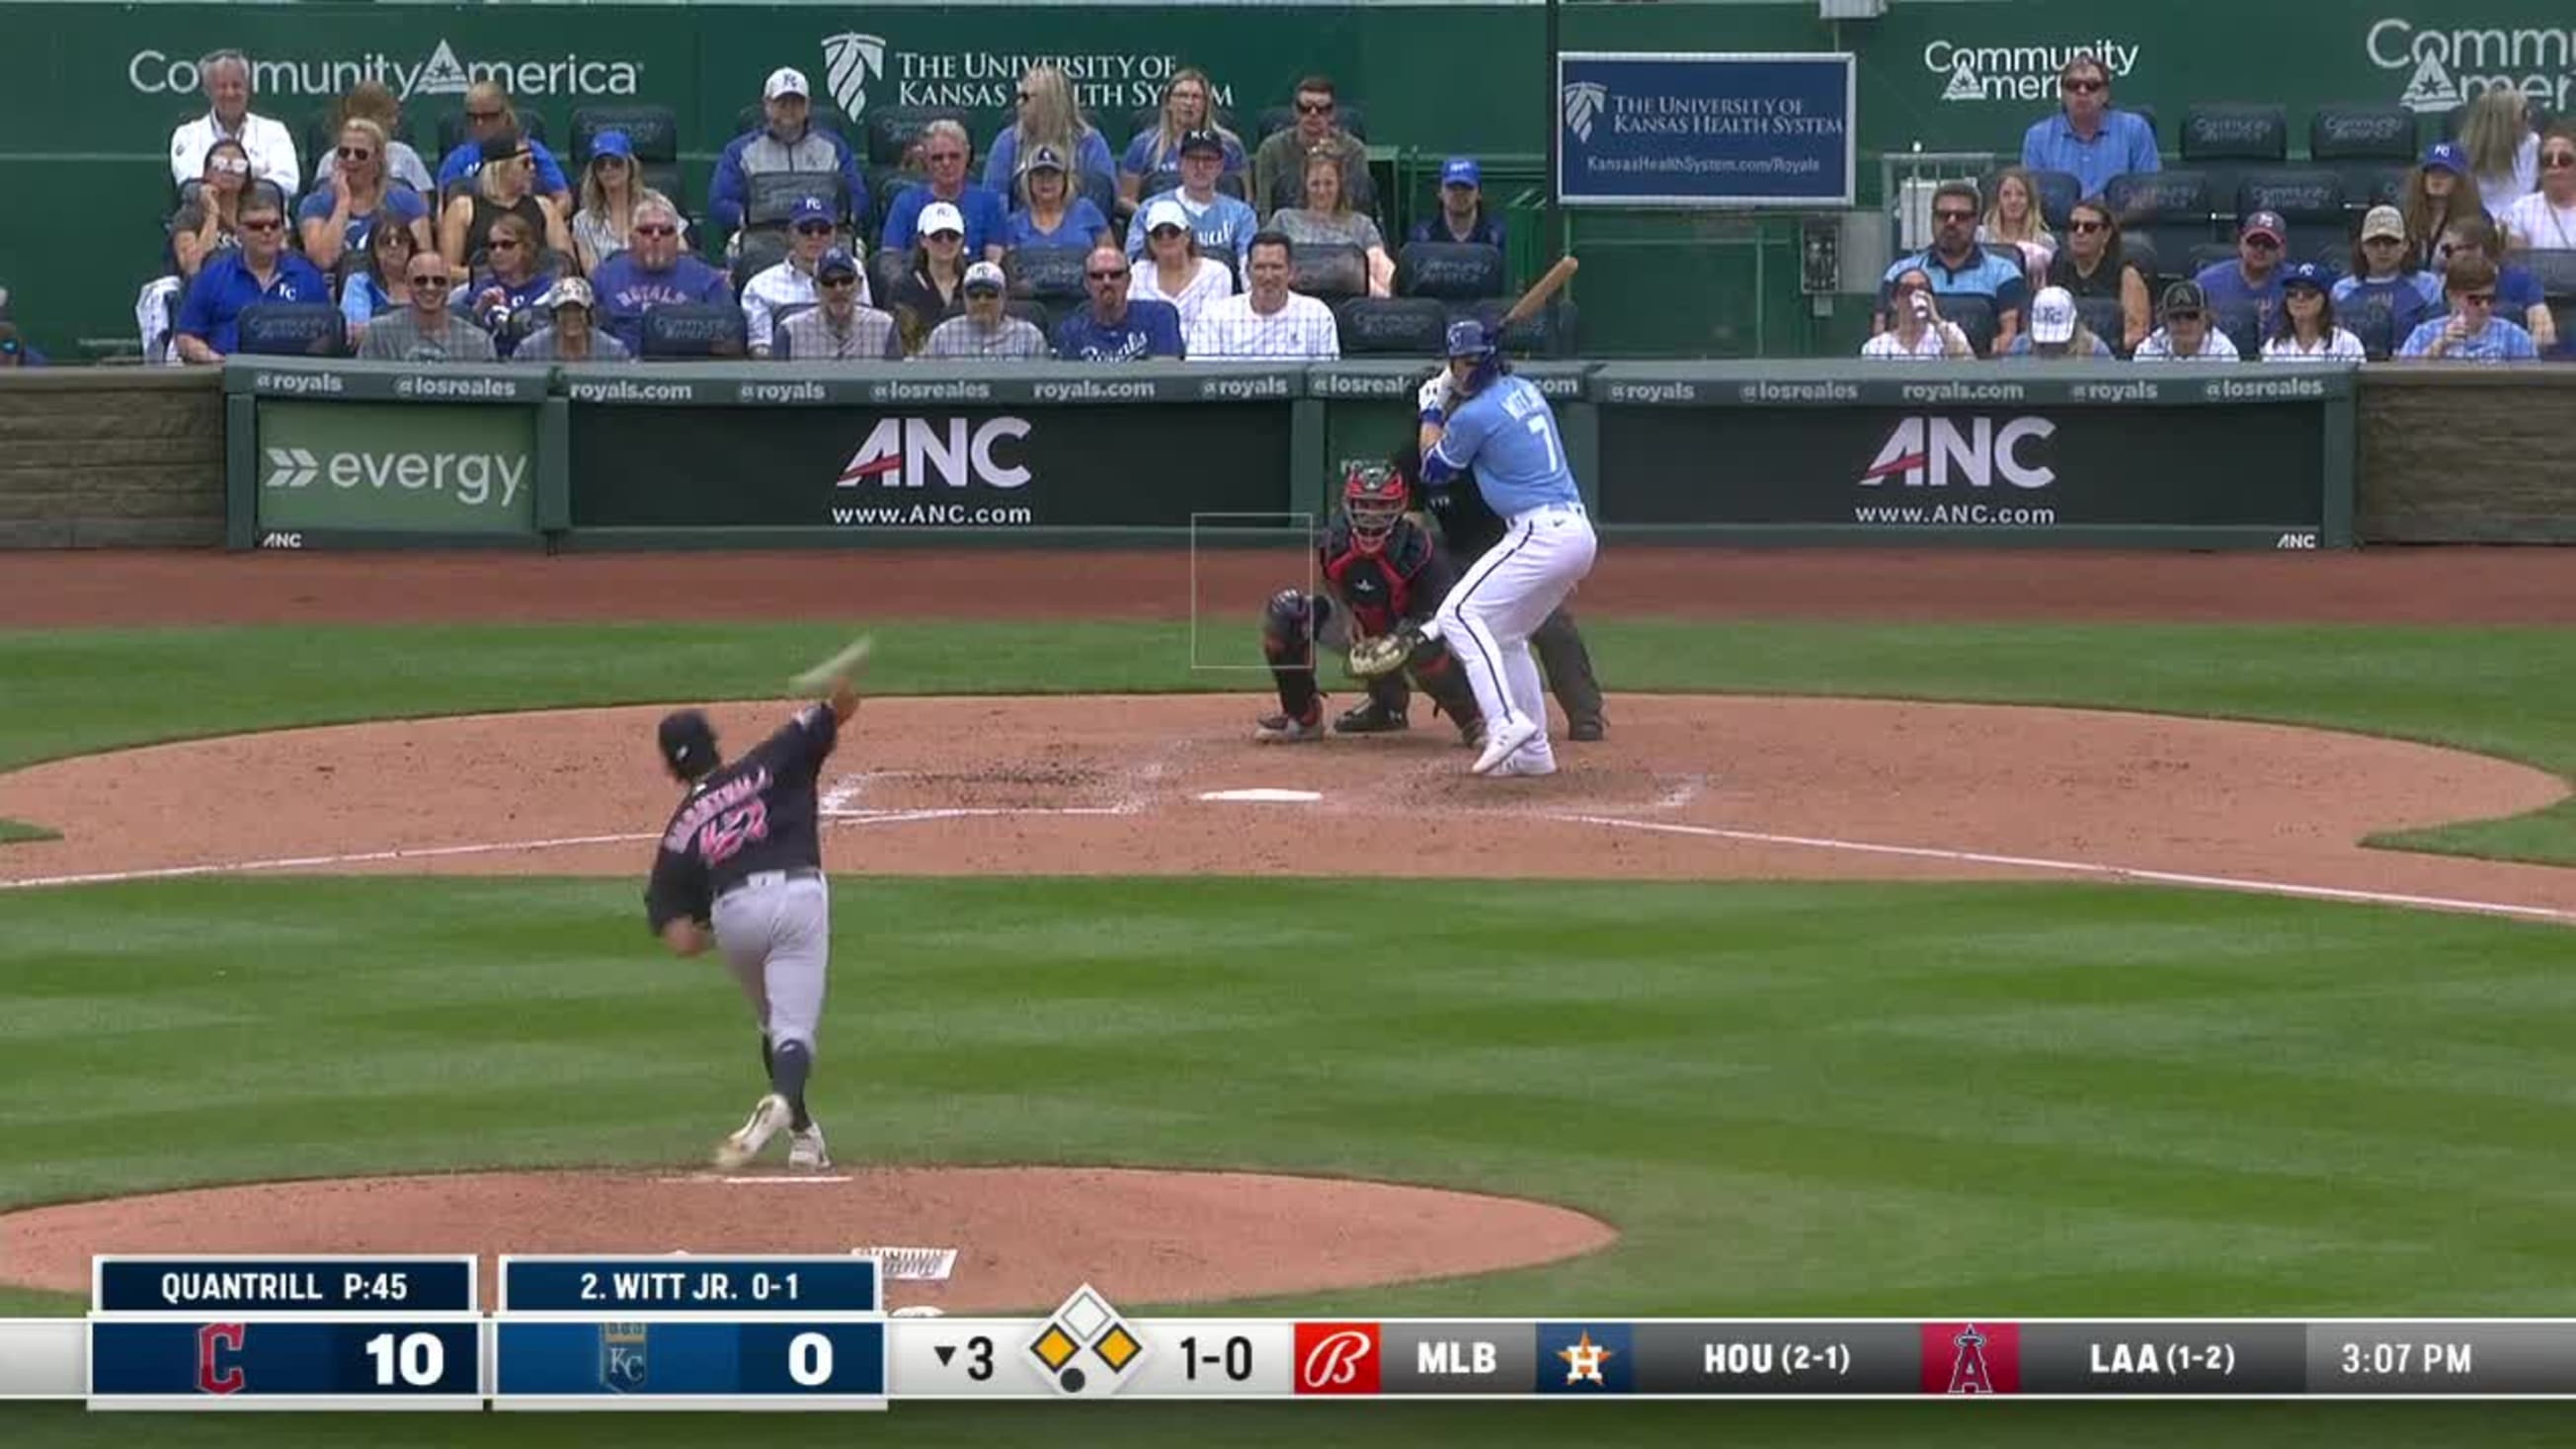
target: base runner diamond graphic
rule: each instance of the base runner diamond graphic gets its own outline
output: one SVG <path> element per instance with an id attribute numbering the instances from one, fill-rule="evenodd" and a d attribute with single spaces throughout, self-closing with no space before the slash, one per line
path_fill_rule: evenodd
<path id="1" fill-rule="evenodd" d="M 1063 1301 L 1027 1344 L 1026 1351 L 1043 1367 L 1050 1382 L 1066 1397 L 1105 1397 L 1117 1393 L 1148 1350 L 1145 1341 L 1104 1297 L 1086 1283 Z"/>

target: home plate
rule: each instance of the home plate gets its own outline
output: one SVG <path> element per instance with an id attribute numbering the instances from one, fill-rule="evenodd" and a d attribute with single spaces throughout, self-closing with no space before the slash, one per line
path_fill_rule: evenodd
<path id="1" fill-rule="evenodd" d="M 1321 800 L 1322 794 L 1316 791 L 1272 788 L 1249 788 L 1203 792 L 1195 798 L 1204 802 L 1274 803 L 1314 803 Z"/>

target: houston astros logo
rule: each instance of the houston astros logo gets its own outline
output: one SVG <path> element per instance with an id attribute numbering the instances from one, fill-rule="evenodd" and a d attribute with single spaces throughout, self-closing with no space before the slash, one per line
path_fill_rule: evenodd
<path id="1" fill-rule="evenodd" d="M 1589 143 L 1594 127 L 1594 118 L 1606 106 L 1608 98 L 1607 86 L 1596 82 L 1578 82 L 1563 87 L 1562 108 L 1565 125 L 1574 132 L 1578 140 Z"/>
<path id="2" fill-rule="evenodd" d="M 1584 1382 L 1607 1386 L 1601 1370 L 1614 1354 L 1614 1350 L 1592 1343 L 1587 1329 L 1576 1343 L 1558 1351 L 1556 1355 L 1568 1364 L 1565 1382 L 1570 1385 Z"/>

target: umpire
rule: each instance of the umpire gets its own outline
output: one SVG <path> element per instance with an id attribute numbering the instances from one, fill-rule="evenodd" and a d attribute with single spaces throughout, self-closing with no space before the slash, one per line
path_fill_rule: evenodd
<path id="1" fill-rule="evenodd" d="M 1471 474 L 1461 474 L 1438 485 L 1424 486 L 1419 441 L 1409 441 L 1390 460 L 1391 467 L 1405 480 L 1439 526 L 1443 550 L 1462 570 L 1502 540 L 1506 524 L 1486 503 Z M 1579 743 L 1604 740 L 1607 728 L 1602 695 L 1587 648 L 1568 609 L 1561 606 L 1545 619 L 1529 639 L 1550 689 L 1568 718 L 1568 738 Z"/>

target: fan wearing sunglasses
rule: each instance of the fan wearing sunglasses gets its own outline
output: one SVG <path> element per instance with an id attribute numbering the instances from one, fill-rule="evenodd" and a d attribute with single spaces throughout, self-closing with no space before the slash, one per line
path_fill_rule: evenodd
<path id="1" fill-rule="evenodd" d="M 816 268 L 823 256 L 834 248 L 838 238 L 837 224 L 828 203 L 818 195 L 799 198 L 792 208 L 790 251 L 786 258 L 752 275 L 743 286 L 741 298 L 751 356 L 761 358 L 769 356 L 779 313 L 820 302 Z M 855 301 L 862 306 L 873 303 L 865 276 L 858 277 Z"/>
<path id="2" fill-rule="evenodd" d="M 2539 189 L 2518 198 L 2507 207 L 2501 219 L 2510 250 L 2576 250 L 2576 126 L 2556 122 L 2544 133 L 2539 150 Z"/>
<path id="3" fill-rule="evenodd" d="M 2115 214 L 2104 200 L 2093 196 L 2071 207 L 2064 245 L 2050 263 L 2045 279 L 2047 285 L 2064 289 L 2077 300 L 2107 296 L 2119 302 L 2123 321 L 2118 349 L 2123 353 L 2133 352 L 2152 330 L 2150 291 L 2142 269 L 2127 257 Z"/>
<path id="4" fill-rule="evenodd" d="M 370 119 L 352 118 L 343 123 L 324 185 L 305 198 L 297 214 L 306 257 L 325 270 L 336 267 L 345 256 L 365 250 L 372 230 L 385 223 L 411 230 L 420 249 L 432 245 L 427 203 L 411 188 L 393 183 L 388 166 L 390 140 L 383 128 Z"/>
<path id="5" fill-rule="evenodd" d="M 2029 289 L 2017 252 L 2011 259 L 1986 251 L 1974 241 L 1980 213 L 1980 194 L 1973 182 L 1944 182 L 1934 193 L 1931 212 L 1936 234 L 1931 248 L 1898 261 L 1886 272 L 1881 285 L 1881 312 L 1873 331 L 1885 331 L 1891 318 L 1887 310 L 1897 284 L 1908 272 L 1919 272 L 1929 279 L 1931 291 L 1940 296 L 1981 296 L 1990 299 L 2000 327 L 1993 344 L 1995 355 L 2002 355 L 2019 331 Z"/>
<path id="6" fill-rule="evenodd" d="M 2456 256 L 2445 278 L 2445 293 L 2451 315 L 2421 323 L 2398 350 L 2397 357 L 2411 359 L 2499 362 L 2536 360 L 2540 353 L 2530 333 L 2516 323 L 2497 315 L 2497 268 L 2482 255 Z"/>
<path id="7" fill-rule="evenodd" d="M 1363 208 L 1371 202 L 1365 145 L 1341 127 L 1335 83 L 1328 77 L 1313 74 L 1299 81 L 1294 92 L 1295 124 L 1262 140 L 1252 159 L 1253 203 L 1263 224 L 1281 206 L 1295 207 L 1303 203 L 1306 159 L 1319 151 L 1333 156 L 1342 164 L 1342 193 Z"/>
<path id="8" fill-rule="evenodd" d="M 2242 356 L 2230 337 L 2216 325 L 2209 302 L 2198 282 L 2183 280 L 2172 283 L 2163 294 L 2159 309 L 2163 325 L 2141 344 L 2135 354 L 2136 361 L 2235 362 Z"/>
<path id="9" fill-rule="evenodd" d="M 2111 178 L 2126 173 L 2152 173 L 2161 169 L 2154 133 L 2140 114 L 2116 110 L 2111 104 L 2111 75 L 2103 60 L 2087 52 L 2067 61 L 2059 76 L 2060 111 L 2033 124 L 2026 133 L 2022 151 L 2023 168 L 2071 173 L 2078 179 L 2080 196 L 2102 194 Z"/>

